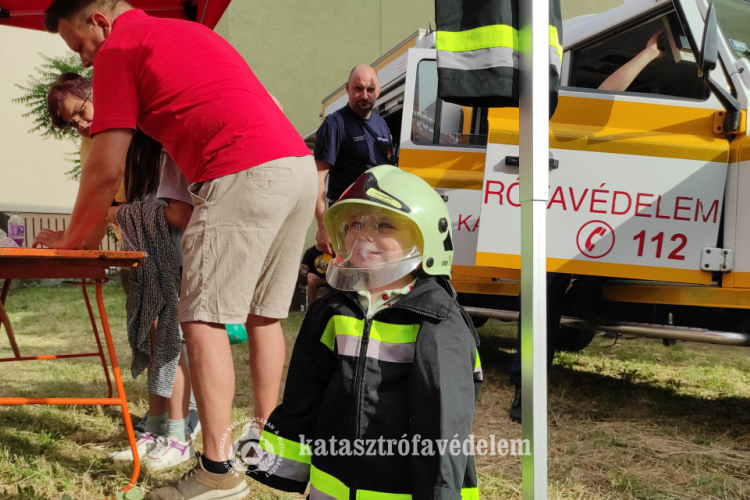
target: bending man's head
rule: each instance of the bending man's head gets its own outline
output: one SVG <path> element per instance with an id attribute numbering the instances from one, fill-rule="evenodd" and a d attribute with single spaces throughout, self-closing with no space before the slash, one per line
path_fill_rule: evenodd
<path id="1" fill-rule="evenodd" d="M 78 53 L 84 66 L 88 67 L 92 66 L 100 47 L 106 38 L 111 32 L 115 19 L 123 12 L 133 8 L 126 0 L 54 0 L 45 13 L 45 28 L 51 33 L 59 33 L 71 50 Z"/>
<path id="2" fill-rule="evenodd" d="M 379 95 L 380 91 L 377 74 L 373 68 L 367 65 L 359 65 L 352 69 L 349 79 L 346 84 L 346 91 L 349 97 L 349 105 L 352 110 L 364 118 L 369 118 L 371 112 Z"/>

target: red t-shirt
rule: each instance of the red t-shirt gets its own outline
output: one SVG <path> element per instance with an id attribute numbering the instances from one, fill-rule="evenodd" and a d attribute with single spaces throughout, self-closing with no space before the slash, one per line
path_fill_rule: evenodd
<path id="1" fill-rule="evenodd" d="M 204 181 L 245 170 L 262 163 L 285 157 L 310 155 L 310 151 L 292 125 L 280 110 L 239 53 L 226 41 L 208 28 L 195 22 L 149 17 L 141 10 L 133 9 L 121 14 L 98 52 L 94 69 L 95 116 L 91 129 L 92 134 L 114 128 L 136 128 L 136 124 L 147 134 L 162 143 L 166 151 L 175 161 L 190 182 Z"/>

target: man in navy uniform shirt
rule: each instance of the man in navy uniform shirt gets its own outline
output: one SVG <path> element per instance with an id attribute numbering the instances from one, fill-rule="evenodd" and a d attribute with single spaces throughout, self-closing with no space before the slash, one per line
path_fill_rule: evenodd
<path id="1" fill-rule="evenodd" d="M 360 65 L 352 69 L 346 88 L 349 99 L 348 105 L 327 116 L 317 132 L 314 153 L 319 178 L 319 193 L 315 213 L 318 225 L 316 248 L 327 254 L 333 255 L 333 248 L 323 222 L 325 211 L 365 171 L 375 166 L 385 164 L 395 164 L 391 134 L 385 121 L 372 111 L 380 92 L 377 74 L 371 66 Z M 328 193 L 325 187 L 326 179 L 329 175 Z"/>

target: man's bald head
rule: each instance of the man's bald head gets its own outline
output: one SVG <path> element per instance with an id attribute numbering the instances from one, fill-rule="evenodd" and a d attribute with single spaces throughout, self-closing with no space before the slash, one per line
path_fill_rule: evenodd
<path id="1" fill-rule="evenodd" d="M 373 68 L 367 65 L 358 65 L 351 70 L 348 82 L 346 84 L 346 90 L 349 97 L 349 107 L 356 113 L 365 119 L 369 118 L 372 110 L 379 95 L 380 91 L 377 74 Z"/>

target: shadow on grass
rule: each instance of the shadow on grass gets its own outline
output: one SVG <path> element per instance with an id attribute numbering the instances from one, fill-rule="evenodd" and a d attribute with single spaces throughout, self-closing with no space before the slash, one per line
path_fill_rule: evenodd
<path id="1" fill-rule="evenodd" d="M 551 369 L 548 379 L 548 393 L 550 409 L 559 415 L 565 415 L 576 420 L 616 422 L 621 421 L 648 420 L 661 426 L 684 430 L 707 438 L 723 436 L 733 438 L 747 435 L 750 428 L 750 399 L 731 395 L 709 398 L 679 393 L 679 381 L 674 381 L 675 387 L 660 385 L 652 381 L 643 379 L 642 374 L 624 367 L 615 375 L 576 370 L 573 362 L 564 365 L 556 364 Z M 505 325 L 505 335 L 488 334 L 483 336 L 480 329 L 481 344 L 479 348 L 483 371 L 491 376 L 485 378 L 485 384 L 491 383 L 502 389 L 513 390 L 508 375 L 516 346 L 515 336 L 510 337 L 510 325 Z"/>

